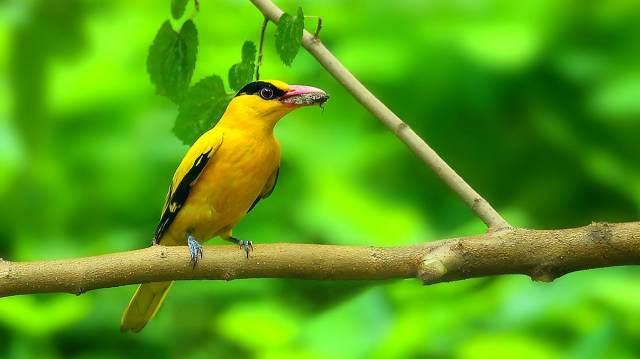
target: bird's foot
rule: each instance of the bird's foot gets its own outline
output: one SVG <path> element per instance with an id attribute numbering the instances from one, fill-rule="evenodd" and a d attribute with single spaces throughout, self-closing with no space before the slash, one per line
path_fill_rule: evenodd
<path id="1" fill-rule="evenodd" d="M 240 240 L 239 243 L 240 248 L 245 252 L 247 260 L 249 258 L 249 254 L 253 251 L 253 246 L 252 241 L 248 240 Z"/>
<path id="2" fill-rule="evenodd" d="M 249 258 L 250 253 L 253 251 L 253 245 L 252 241 L 248 240 L 241 240 L 232 236 L 227 239 L 228 240 L 240 246 L 241 249 L 245 252 L 246 258 Z"/>
<path id="3" fill-rule="evenodd" d="M 194 269 L 197 262 L 197 261 L 203 257 L 203 252 L 201 244 L 191 235 L 188 235 L 187 242 L 189 250 L 190 256 L 190 262 L 191 262 Z"/>

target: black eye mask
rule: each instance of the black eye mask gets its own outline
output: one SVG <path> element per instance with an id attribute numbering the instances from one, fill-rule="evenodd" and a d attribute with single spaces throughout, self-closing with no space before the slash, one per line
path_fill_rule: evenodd
<path id="1" fill-rule="evenodd" d="M 260 81 L 257 81 L 246 84 L 235 96 L 248 95 L 256 95 L 260 96 L 266 100 L 279 98 L 285 95 L 286 92 L 278 88 L 274 85 L 268 82 Z M 264 91 L 260 91 L 264 89 Z"/>

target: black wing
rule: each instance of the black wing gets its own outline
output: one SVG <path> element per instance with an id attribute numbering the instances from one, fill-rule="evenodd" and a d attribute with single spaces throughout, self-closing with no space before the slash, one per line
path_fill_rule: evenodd
<path id="1" fill-rule="evenodd" d="M 174 191 L 173 186 L 170 186 L 164 210 L 154 236 L 154 243 L 158 244 L 160 240 L 173 221 L 174 221 L 178 213 L 188 198 L 191 188 L 203 171 L 211 157 L 213 148 L 210 148 L 208 151 L 201 154 L 197 157 L 193 164 L 178 184 Z"/>
<path id="2" fill-rule="evenodd" d="M 268 180 L 266 185 L 262 192 L 254 201 L 250 207 L 247 212 L 248 213 L 257 205 L 260 200 L 269 197 L 275 188 L 279 175 L 279 166 L 274 173 Z"/>

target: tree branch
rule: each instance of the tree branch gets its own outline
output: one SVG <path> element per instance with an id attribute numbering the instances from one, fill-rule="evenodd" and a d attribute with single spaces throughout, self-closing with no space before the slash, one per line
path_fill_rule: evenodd
<path id="1" fill-rule="evenodd" d="M 58 292 L 80 294 L 89 290 L 146 282 L 195 279 L 209 279 L 228 280 L 246 278 L 349 279 L 358 280 L 417 278 L 428 284 L 501 274 L 525 274 L 538 281 L 550 281 L 569 272 L 587 269 L 614 266 L 640 264 L 640 221 L 619 224 L 595 223 L 584 227 L 560 230 L 540 230 L 516 229 L 438 241 L 412 246 L 378 248 L 304 244 L 270 244 L 258 245 L 250 258 L 246 260 L 236 246 L 206 246 L 203 259 L 192 269 L 186 246 L 168 247 L 158 245 L 139 250 L 75 259 L 27 262 L 12 262 L 0 260 L 0 297 L 23 294 Z"/>
<path id="2" fill-rule="evenodd" d="M 481 219 L 491 230 L 501 229 L 510 227 L 507 221 L 477 192 L 469 185 L 420 137 L 403 121 L 375 96 L 347 69 L 340 62 L 322 43 L 317 37 L 304 30 L 302 44 L 309 53 L 313 55 L 322 66 L 366 108 L 385 125 L 440 177 Z M 270 0 L 250 0 L 266 18 L 277 24 L 283 12 Z"/>

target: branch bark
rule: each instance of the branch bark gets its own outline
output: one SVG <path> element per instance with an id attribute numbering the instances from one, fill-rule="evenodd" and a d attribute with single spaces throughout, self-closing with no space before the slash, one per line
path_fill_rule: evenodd
<path id="1" fill-rule="evenodd" d="M 516 229 L 438 241 L 412 246 L 378 248 L 304 244 L 271 244 L 257 245 L 250 258 L 246 260 L 237 246 L 205 246 L 203 259 L 193 269 L 190 264 L 187 247 L 153 246 L 145 249 L 76 259 L 27 262 L 12 262 L 0 260 L 0 297 L 23 294 L 61 292 L 80 294 L 89 290 L 147 282 L 195 279 L 209 279 L 226 280 L 249 278 L 347 279 L 354 280 L 417 278 L 428 284 L 502 274 L 525 274 L 538 281 L 550 281 L 567 273 L 587 269 L 614 266 L 640 264 L 640 221 L 616 224 L 596 223 L 584 227 L 560 230 L 542 230 Z"/>
<path id="2" fill-rule="evenodd" d="M 476 214 L 492 231 L 511 227 L 507 221 L 477 192 L 469 185 L 420 137 L 402 120 L 364 86 L 322 43 L 318 38 L 304 29 L 303 33 L 302 44 L 309 53 L 345 88 L 371 113 L 385 125 L 450 187 Z M 277 23 L 284 12 L 270 0 L 250 0 L 261 13 L 272 22 Z"/>

